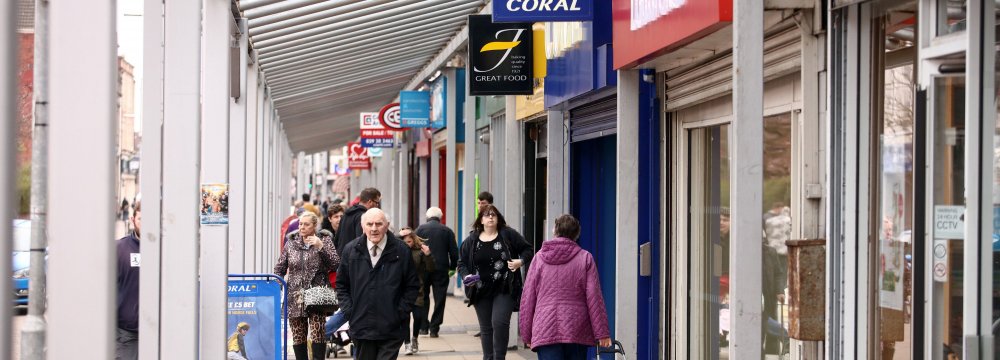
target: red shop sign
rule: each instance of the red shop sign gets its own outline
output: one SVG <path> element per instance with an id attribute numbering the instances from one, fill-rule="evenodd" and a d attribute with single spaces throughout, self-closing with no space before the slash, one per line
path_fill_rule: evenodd
<path id="1" fill-rule="evenodd" d="M 349 169 L 354 170 L 366 170 L 371 168 L 371 163 L 367 148 L 362 147 L 361 142 L 350 142 L 347 144 L 348 150 L 348 155 Z"/>
<path id="2" fill-rule="evenodd" d="M 384 128 L 391 131 L 406 131 L 409 129 L 403 127 L 401 123 L 400 110 L 400 103 L 392 103 L 384 106 L 379 112 L 378 117 Z"/>
<path id="3" fill-rule="evenodd" d="M 656 57 L 681 47 L 724 27 L 733 22 L 733 0 L 612 0 L 614 55 L 614 69 L 630 68 L 651 60 Z"/>

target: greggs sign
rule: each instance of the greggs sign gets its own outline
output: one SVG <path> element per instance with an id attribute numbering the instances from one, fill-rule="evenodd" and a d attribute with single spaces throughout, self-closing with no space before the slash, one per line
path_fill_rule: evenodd
<path id="1" fill-rule="evenodd" d="M 614 55 L 614 69 L 631 68 L 695 41 L 728 25 L 733 22 L 733 0 L 612 0 Z"/>

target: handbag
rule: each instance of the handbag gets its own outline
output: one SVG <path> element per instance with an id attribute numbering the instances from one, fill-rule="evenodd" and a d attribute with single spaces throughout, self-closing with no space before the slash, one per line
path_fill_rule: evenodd
<path id="1" fill-rule="evenodd" d="M 307 312 L 322 313 L 331 313 L 336 311 L 339 305 L 336 294 L 333 288 L 326 286 L 312 286 L 314 287 L 302 290 L 303 301 Z"/>
<path id="2" fill-rule="evenodd" d="M 339 305 L 335 290 L 329 286 L 319 285 L 301 290 L 301 295 L 306 312 L 325 314 L 334 312 L 338 309 Z M 329 284 L 326 270 L 321 268 L 315 275 L 311 284 L 320 284 L 324 283 Z M 300 251 L 300 262 L 304 262 L 304 253 Z"/>

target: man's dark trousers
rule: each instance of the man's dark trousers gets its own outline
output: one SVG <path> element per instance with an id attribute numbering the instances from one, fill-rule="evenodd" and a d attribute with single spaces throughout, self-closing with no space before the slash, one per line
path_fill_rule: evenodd
<path id="1" fill-rule="evenodd" d="M 447 288 L 449 280 L 448 271 L 434 271 L 430 276 L 429 281 L 425 282 L 423 286 L 424 301 L 425 307 L 424 315 L 425 321 L 423 322 L 424 330 L 429 330 L 430 333 L 434 334 L 438 333 L 443 322 Z M 429 314 L 429 310 L 431 289 L 433 289 L 434 304 L 433 307 L 433 314 Z M 430 321 L 426 321 L 427 315 L 431 315 Z"/>
<path id="2" fill-rule="evenodd" d="M 379 340 L 366 340 L 356 339 L 352 340 L 355 346 L 356 355 L 355 360 L 394 360 L 398 358 L 400 348 L 404 341 L 401 339 Z"/>

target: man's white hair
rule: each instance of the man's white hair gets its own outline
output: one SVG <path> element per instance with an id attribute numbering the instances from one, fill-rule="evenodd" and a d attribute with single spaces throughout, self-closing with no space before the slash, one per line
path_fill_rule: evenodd
<path id="1" fill-rule="evenodd" d="M 427 209 L 426 213 L 426 217 L 427 219 L 436 218 L 440 219 L 443 217 L 443 213 L 441 209 L 438 207 L 431 207 Z"/>
<path id="2" fill-rule="evenodd" d="M 379 215 L 384 219 L 386 223 L 390 223 L 388 215 L 384 213 L 381 209 L 377 208 L 371 208 L 364 213 L 361 217 L 362 226 L 369 219 L 373 216 Z"/>

